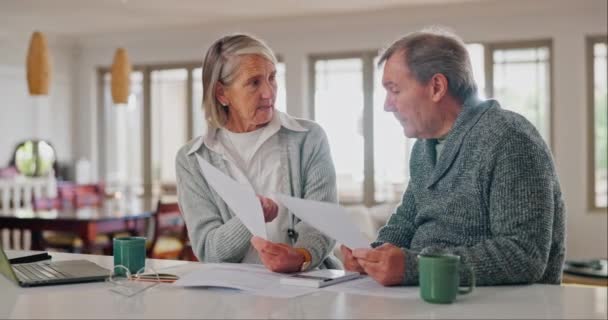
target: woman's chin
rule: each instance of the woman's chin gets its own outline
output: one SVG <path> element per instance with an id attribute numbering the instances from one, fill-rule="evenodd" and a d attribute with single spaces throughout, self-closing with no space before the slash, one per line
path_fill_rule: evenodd
<path id="1" fill-rule="evenodd" d="M 266 124 L 272 120 L 274 114 L 274 110 L 273 106 L 268 108 L 261 108 L 257 110 L 256 115 L 256 122 L 261 125 Z"/>

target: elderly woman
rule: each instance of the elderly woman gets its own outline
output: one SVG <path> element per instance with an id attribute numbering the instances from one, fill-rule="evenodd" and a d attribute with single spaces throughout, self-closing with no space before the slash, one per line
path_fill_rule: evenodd
<path id="1" fill-rule="evenodd" d="M 193 249 L 200 262 L 224 262 L 261 263 L 274 272 L 293 272 L 325 265 L 335 267 L 336 259 L 330 255 L 334 245 L 334 241 L 298 219 L 271 198 L 275 192 L 302 198 L 330 202 L 337 202 L 335 173 L 326 136 L 320 126 L 311 121 L 293 118 L 276 110 L 274 105 L 277 91 L 276 76 L 276 58 L 270 48 L 261 41 L 248 35 L 239 34 L 220 38 L 210 47 L 203 61 L 203 102 L 208 128 L 206 133 L 183 146 L 177 154 L 176 164 L 179 204 L 185 219 Z M 254 237 L 207 182 L 201 172 L 197 158 L 202 158 L 237 181 L 251 185 L 261 201 L 268 236 L 267 240 Z"/>

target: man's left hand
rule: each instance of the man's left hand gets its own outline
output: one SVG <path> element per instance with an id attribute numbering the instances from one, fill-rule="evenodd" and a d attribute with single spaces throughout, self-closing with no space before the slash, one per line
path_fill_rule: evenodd
<path id="1" fill-rule="evenodd" d="M 251 240 L 252 244 L 257 251 L 259 256 L 266 268 L 274 272 L 278 272 L 287 273 L 300 271 L 301 267 L 305 260 L 304 256 L 298 252 L 292 247 L 286 244 L 271 242 L 259 237 L 255 236 Z"/>
<path id="2" fill-rule="evenodd" d="M 401 283 L 405 275 L 405 254 L 401 249 L 389 243 L 386 243 L 374 249 L 353 249 L 353 255 L 366 273 L 379 283 L 385 286 L 396 285 Z"/>

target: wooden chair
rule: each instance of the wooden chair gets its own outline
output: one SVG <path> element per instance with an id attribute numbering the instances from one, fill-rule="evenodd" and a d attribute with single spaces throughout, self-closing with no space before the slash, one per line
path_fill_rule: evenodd
<path id="1" fill-rule="evenodd" d="M 95 207 L 101 206 L 105 197 L 105 190 L 104 185 L 100 183 L 96 184 L 91 184 L 77 185 L 70 183 L 65 183 L 58 186 L 59 201 L 63 207 L 70 206 L 74 208 Z M 53 250 L 65 251 L 73 253 L 77 253 L 81 251 L 82 244 L 82 240 L 75 235 L 68 232 L 50 232 L 48 231 L 43 233 L 43 247 Z M 95 248 L 105 254 L 111 254 L 112 246 L 111 235 L 100 235 L 95 242 Z"/>
<path id="2" fill-rule="evenodd" d="M 152 239 L 147 248 L 147 255 L 149 258 L 164 259 L 184 259 L 193 261 L 197 261 L 189 244 L 186 226 L 177 202 L 165 202 L 159 201 L 153 218 L 154 228 Z"/>
<path id="3" fill-rule="evenodd" d="M 27 211 L 41 209 L 52 209 L 58 203 L 53 200 L 56 198 L 56 179 L 52 171 L 49 175 L 42 177 L 30 177 L 19 174 L 14 168 L 10 167 L 1 169 L 0 186 L 0 211 L 7 211 L 22 210 Z M 19 228 L 5 228 L 0 225 L 0 246 L 7 249 L 30 250 L 33 240 L 38 244 L 39 236 L 34 239 L 33 234 L 30 230 Z"/>
<path id="4" fill-rule="evenodd" d="M 31 247 L 31 231 L 24 229 L 8 229 L 0 228 L 0 247 L 5 249 L 22 250 L 29 250 Z"/>
<path id="5" fill-rule="evenodd" d="M 103 183 L 87 184 L 75 184 L 71 182 L 60 182 L 57 187 L 58 191 L 57 193 L 63 207 L 83 208 L 84 207 L 94 207 L 101 206 L 105 197 L 105 186 Z"/>

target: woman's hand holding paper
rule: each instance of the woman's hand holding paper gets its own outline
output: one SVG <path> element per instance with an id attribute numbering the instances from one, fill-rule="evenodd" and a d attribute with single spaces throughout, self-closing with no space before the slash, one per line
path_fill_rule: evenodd
<path id="1" fill-rule="evenodd" d="M 251 239 L 251 243 L 258 252 L 259 256 L 266 268 L 274 272 L 288 273 L 300 271 L 302 265 L 305 261 L 305 257 L 294 248 L 286 244 L 280 243 L 274 243 L 255 236 Z"/>

